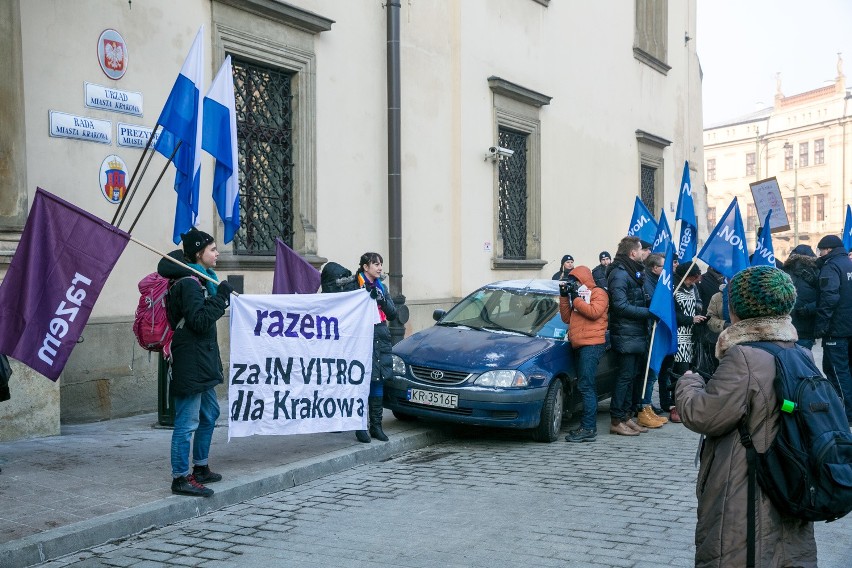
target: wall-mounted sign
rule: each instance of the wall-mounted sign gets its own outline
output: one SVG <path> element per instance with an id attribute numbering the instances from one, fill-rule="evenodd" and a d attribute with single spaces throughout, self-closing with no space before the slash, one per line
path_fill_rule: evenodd
<path id="1" fill-rule="evenodd" d="M 118 156 L 113 154 L 106 157 L 100 167 L 99 185 L 102 195 L 111 203 L 116 204 L 120 203 L 126 192 L 127 166 L 123 159 Z"/>
<path id="2" fill-rule="evenodd" d="M 49 110 L 50 137 L 78 139 L 106 144 L 111 144 L 112 121 L 108 121 L 73 115 L 57 111 Z"/>
<path id="3" fill-rule="evenodd" d="M 121 79 L 127 70 L 127 45 L 120 33 L 114 30 L 104 30 L 98 40 L 98 61 L 104 74 L 111 79 Z"/>
<path id="4" fill-rule="evenodd" d="M 132 124 L 122 123 L 117 123 L 117 134 L 116 139 L 118 146 L 127 147 L 140 148 L 144 149 L 152 132 L 152 128 Z M 156 145 L 162 131 L 160 128 L 152 141 L 152 148 Z"/>
<path id="5" fill-rule="evenodd" d="M 141 93 L 125 91 L 115 89 L 86 82 L 85 85 L 85 106 L 90 108 L 101 109 L 116 112 L 135 115 L 142 116 L 143 98 Z"/>

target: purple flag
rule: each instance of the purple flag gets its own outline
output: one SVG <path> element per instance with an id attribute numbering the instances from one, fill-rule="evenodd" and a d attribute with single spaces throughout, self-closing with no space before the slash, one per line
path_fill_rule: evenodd
<path id="1" fill-rule="evenodd" d="M 58 379 L 72 350 L 82 333 L 94 305 L 110 273 L 129 240 L 129 235 L 106 222 L 38 187 L 23 233 L 0 290 L 0 352 L 13 357 L 54 381 Z"/>
<path id="2" fill-rule="evenodd" d="M 276 258 L 272 294 L 288 294 L 292 293 L 309 294 L 317 293 L 322 279 L 320 272 L 279 239 L 276 239 Z"/>

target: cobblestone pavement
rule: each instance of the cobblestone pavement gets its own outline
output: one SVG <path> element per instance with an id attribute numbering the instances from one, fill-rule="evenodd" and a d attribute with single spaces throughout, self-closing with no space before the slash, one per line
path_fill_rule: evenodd
<path id="1" fill-rule="evenodd" d="M 297 566 L 307 562 L 313 567 L 433 567 L 568 566 L 599 567 L 692 566 L 693 553 L 695 457 L 698 436 L 675 423 L 632 439 L 607 434 L 607 414 L 600 412 L 597 442 L 582 444 L 536 444 L 519 434 L 490 430 L 459 432 L 451 441 L 345 471 L 189 520 L 45 563 L 47 567 L 131 566 L 136 567 L 173 565 L 214 567 Z M 852 556 L 852 518 L 817 526 L 819 563 L 822 568 L 849 567 Z"/>

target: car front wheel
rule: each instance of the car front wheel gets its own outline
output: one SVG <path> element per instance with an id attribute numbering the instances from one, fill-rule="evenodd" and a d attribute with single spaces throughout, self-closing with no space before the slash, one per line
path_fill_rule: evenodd
<path id="1" fill-rule="evenodd" d="M 405 422 L 417 420 L 417 417 L 397 410 L 392 410 L 392 414 L 397 420 Z"/>
<path id="2" fill-rule="evenodd" d="M 554 442 L 559 436 L 562 424 L 563 410 L 563 385 L 561 380 L 557 378 L 553 380 L 547 392 L 542 409 L 540 423 L 532 432 L 532 437 L 535 441 L 542 442 Z"/>

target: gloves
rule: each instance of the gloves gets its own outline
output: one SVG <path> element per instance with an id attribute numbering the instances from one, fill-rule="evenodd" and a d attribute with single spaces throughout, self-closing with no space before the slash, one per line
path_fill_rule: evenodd
<path id="1" fill-rule="evenodd" d="M 228 281 L 220 281 L 218 284 L 217 293 L 216 295 L 223 298 L 227 302 L 231 294 L 234 290 Z"/>
<path id="2" fill-rule="evenodd" d="M 572 287 L 568 290 L 570 298 L 572 302 L 578 298 L 579 297 L 579 293 L 577 287 Z"/>
<path id="3" fill-rule="evenodd" d="M 560 282 L 559 287 L 560 296 L 565 297 L 570 297 L 570 295 L 567 289 L 567 282 Z"/>

